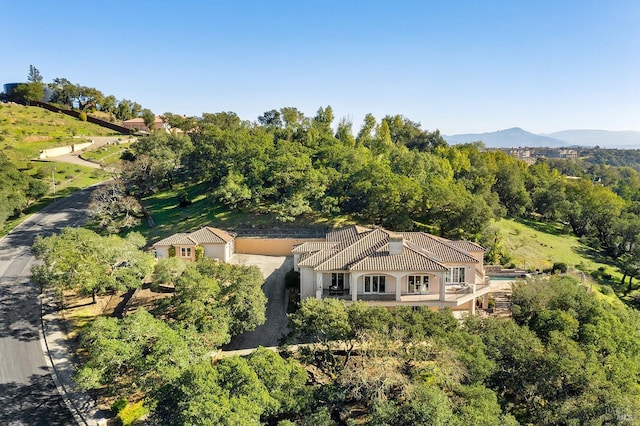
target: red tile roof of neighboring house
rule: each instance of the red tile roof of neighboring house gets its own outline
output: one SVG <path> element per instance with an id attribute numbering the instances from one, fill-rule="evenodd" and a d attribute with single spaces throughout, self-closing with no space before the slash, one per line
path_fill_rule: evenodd
<path id="1" fill-rule="evenodd" d="M 178 233 L 164 239 L 152 245 L 157 247 L 176 245 L 191 245 L 214 244 L 223 244 L 233 240 L 235 236 L 221 229 L 209 227 L 205 227 L 191 233 Z"/>

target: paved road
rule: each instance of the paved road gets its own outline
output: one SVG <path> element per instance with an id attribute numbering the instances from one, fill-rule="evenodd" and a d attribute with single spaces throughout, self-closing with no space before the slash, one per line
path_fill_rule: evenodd
<path id="1" fill-rule="evenodd" d="M 224 351 L 229 351 L 254 348 L 260 346 L 269 347 L 278 345 L 280 340 L 288 331 L 288 321 L 286 313 L 286 305 L 284 275 L 293 268 L 293 257 L 287 257 L 248 255 L 236 255 L 234 260 L 239 263 L 258 266 L 265 277 L 265 282 L 263 286 L 263 290 L 268 299 L 266 311 L 267 322 L 255 330 L 234 337 L 230 343 L 224 347 Z"/>
<path id="2" fill-rule="evenodd" d="M 0 425 L 67 425 L 76 423 L 56 389 L 54 382 L 44 357 L 41 324 L 40 289 L 30 281 L 30 269 L 34 262 L 30 247 L 36 235 L 53 233 L 66 226 L 73 226 L 84 218 L 85 210 L 90 192 L 86 190 L 75 193 L 48 206 L 41 212 L 34 215 L 0 241 Z"/>

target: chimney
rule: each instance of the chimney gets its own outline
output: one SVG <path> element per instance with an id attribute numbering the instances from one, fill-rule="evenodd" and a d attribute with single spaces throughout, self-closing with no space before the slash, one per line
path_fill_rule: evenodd
<path id="1" fill-rule="evenodd" d="M 402 236 L 403 235 L 395 234 L 389 234 L 389 254 L 391 255 L 395 255 L 402 254 L 403 250 L 403 246 L 404 240 Z"/>

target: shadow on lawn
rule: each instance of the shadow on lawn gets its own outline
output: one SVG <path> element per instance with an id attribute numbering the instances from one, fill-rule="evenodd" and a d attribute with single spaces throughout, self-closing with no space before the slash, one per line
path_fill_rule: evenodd
<path id="1" fill-rule="evenodd" d="M 516 222 L 524 225 L 536 230 L 537 231 L 549 234 L 558 236 L 567 235 L 571 235 L 570 231 L 564 224 L 554 223 L 542 222 L 529 218 L 519 218 L 515 219 Z"/>

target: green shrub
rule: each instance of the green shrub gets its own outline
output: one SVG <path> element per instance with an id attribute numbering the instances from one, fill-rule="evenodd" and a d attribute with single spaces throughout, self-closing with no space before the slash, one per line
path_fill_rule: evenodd
<path id="1" fill-rule="evenodd" d="M 285 284 L 286 288 L 291 289 L 299 288 L 300 284 L 300 273 L 293 270 L 291 270 L 285 274 Z"/>
<path id="2" fill-rule="evenodd" d="M 201 246 L 196 246 L 195 249 L 195 260 L 202 259 L 204 256 L 204 248 Z"/>
<path id="3" fill-rule="evenodd" d="M 143 416 L 149 413 L 150 409 L 144 406 L 144 401 L 140 401 L 134 404 L 128 404 L 118 413 L 117 418 L 123 426 L 128 426 L 133 424 Z"/>
<path id="4" fill-rule="evenodd" d="M 567 271 L 567 267 L 566 263 L 562 262 L 557 262 L 552 265 L 552 270 L 555 274 L 556 271 L 562 273 L 566 273 Z"/>
<path id="5" fill-rule="evenodd" d="M 81 121 L 86 122 L 87 120 L 87 114 L 84 112 L 80 112 L 78 118 Z"/>
<path id="6" fill-rule="evenodd" d="M 172 245 L 168 248 L 168 253 L 169 257 L 176 257 L 176 247 Z"/>
<path id="7" fill-rule="evenodd" d="M 49 177 L 51 173 L 51 168 L 44 167 L 40 167 L 36 172 L 34 175 L 34 177 L 41 179 L 43 179 Z"/>
<path id="8" fill-rule="evenodd" d="M 600 290 L 602 294 L 608 295 L 612 295 L 614 293 L 612 288 L 608 285 L 602 285 Z"/>
<path id="9" fill-rule="evenodd" d="M 117 415 L 119 413 L 127 406 L 128 402 L 129 401 L 125 398 L 119 398 L 111 404 L 110 408 L 113 413 Z"/>

